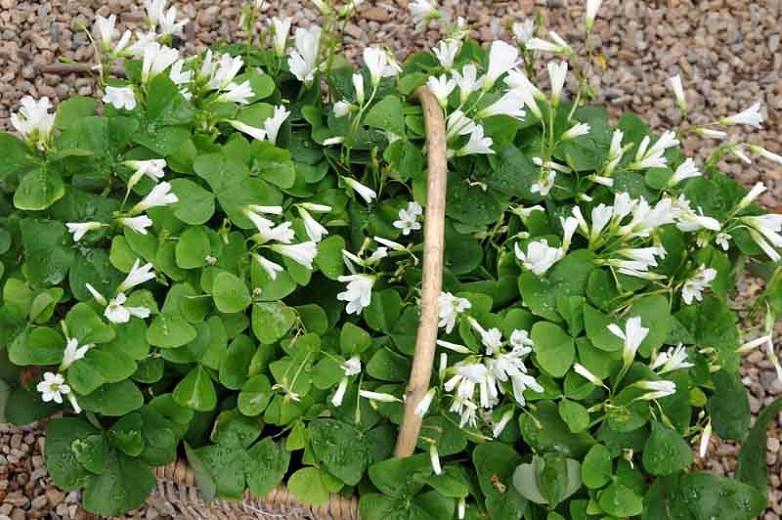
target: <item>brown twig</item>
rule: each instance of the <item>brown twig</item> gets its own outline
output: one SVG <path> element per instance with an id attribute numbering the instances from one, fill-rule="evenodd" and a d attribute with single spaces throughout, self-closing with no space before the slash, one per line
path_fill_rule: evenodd
<path id="1" fill-rule="evenodd" d="M 423 85 L 416 90 L 415 95 L 423 107 L 427 141 L 428 178 L 424 236 L 423 274 L 421 300 L 421 312 L 412 367 L 406 395 L 405 410 L 395 448 L 395 456 L 400 458 L 410 456 L 414 452 L 423 417 L 416 414 L 415 409 L 428 391 L 434 362 L 438 322 L 438 298 L 441 291 L 443 267 L 445 203 L 447 180 L 447 164 L 445 123 L 443 113 L 435 96 Z"/>

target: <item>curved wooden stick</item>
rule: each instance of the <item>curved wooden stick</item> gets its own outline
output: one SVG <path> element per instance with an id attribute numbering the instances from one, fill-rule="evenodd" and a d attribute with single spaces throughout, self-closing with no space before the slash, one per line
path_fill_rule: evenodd
<path id="1" fill-rule="evenodd" d="M 415 449 L 423 418 L 415 413 L 415 409 L 428 391 L 434 362 L 438 323 L 438 298 L 441 292 L 443 267 L 445 206 L 447 179 L 446 133 L 444 115 L 435 97 L 425 86 L 420 86 L 415 93 L 423 108 L 427 141 L 428 178 L 424 230 L 423 274 L 421 300 L 421 312 L 412 367 L 406 394 L 405 409 L 395 449 L 395 456 L 400 458 L 412 455 Z"/>

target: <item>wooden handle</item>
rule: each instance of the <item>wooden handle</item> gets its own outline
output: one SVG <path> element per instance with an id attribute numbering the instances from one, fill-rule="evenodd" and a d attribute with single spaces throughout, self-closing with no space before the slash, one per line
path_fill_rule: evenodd
<path id="1" fill-rule="evenodd" d="M 438 325 L 438 300 L 442 286 L 444 243 L 445 204 L 447 180 L 446 132 L 443 112 L 435 97 L 424 85 L 416 90 L 415 95 L 422 106 L 425 120 L 428 170 L 427 195 L 424 226 L 424 245 L 421 302 L 421 312 L 412 367 L 406 394 L 405 409 L 395 449 L 395 456 L 400 458 L 412 455 L 415 449 L 423 418 L 415 413 L 415 408 L 428 391 L 434 362 Z"/>

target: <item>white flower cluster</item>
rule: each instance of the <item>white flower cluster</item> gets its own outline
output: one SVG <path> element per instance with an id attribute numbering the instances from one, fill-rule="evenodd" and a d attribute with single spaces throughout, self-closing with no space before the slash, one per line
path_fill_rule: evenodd
<path id="1" fill-rule="evenodd" d="M 292 227 L 294 222 L 286 221 L 277 224 L 270 219 L 274 216 L 283 216 L 283 210 L 281 206 L 248 205 L 243 210 L 243 214 L 255 225 L 257 233 L 252 237 L 257 247 L 267 249 L 291 260 L 309 270 L 313 269 L 312 263 L 317 255 L 317 242 L 329 232 L 315 220 L 309 212 L 324 213 L 331 211 L 331 207 L 317 204 L 302 204 L 297 208 L 302 219 L 309 240 L 294 244 L 295 232 Z M 283 266 L 267 258 L 259 253 L 255 252 L 251 255 L 271 280 L 275 280 L 278 274 L 284 270 Z"/>

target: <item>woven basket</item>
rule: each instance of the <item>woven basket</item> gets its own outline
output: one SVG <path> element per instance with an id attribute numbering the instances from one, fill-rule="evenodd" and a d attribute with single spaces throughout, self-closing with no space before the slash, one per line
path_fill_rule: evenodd
<path id="1" fill-rule="evenodd" d="M 428 185 L 424 232 L 423 274 L 421 300 L 421 314 L 411 372 L 406 393 L 405 410 L 395 448 L 395 457 L 408 457 L 414 452 L 422 420 L 415 412 L 415 407 L 428 390 L 435 352 L 438 316 L 437 299 L 441 289 L 443 265 L 445 202 L 447 171 L 445 124 L 443 114 L 435 98 L 426 87 L 419 87 L 414 96 L 422 105 L 426 130 L 428 170 Z M 325 506 L 308 506 L 298 501 L 284 486 L 280 486 L 264 497 L 255 497 L 247 490 L 241 500 L 223 500 L 205 501 L 199 493 L 194 474 L 184 460 L 156 469 L 157 485 L 153 493 L 153 499 L 168 505 L 184 520 L 240 520 L 263 519 L 359 520 L 358 499 L 333 494 Z"/>

